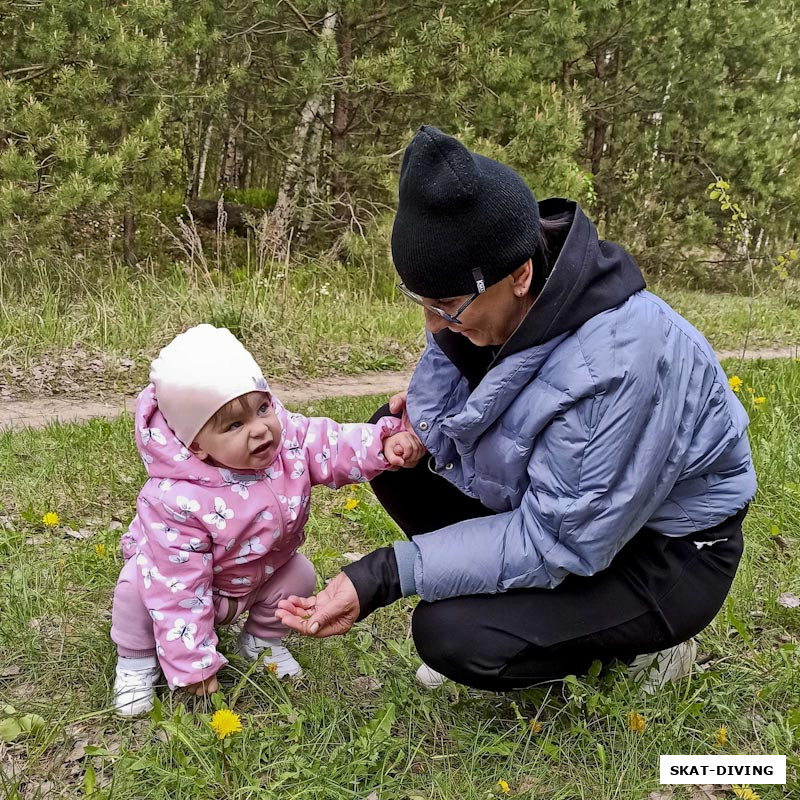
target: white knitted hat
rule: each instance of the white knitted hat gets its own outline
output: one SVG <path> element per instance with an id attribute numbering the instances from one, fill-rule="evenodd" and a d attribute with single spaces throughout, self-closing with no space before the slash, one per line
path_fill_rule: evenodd
<path id="1" fill-rule="evenodd" d="M 260 368 L 251 355 L 229 330 L 202 323 L 182 333 L 160 351 L 159 356 L 151 363 L 150 380 L 154 384 L 157 403 L 165 419 L 182 443 L 189 446 L 203 426 L 221 407 L 234 398 L 252 391 L 269 391 L 268 385 Z"/>

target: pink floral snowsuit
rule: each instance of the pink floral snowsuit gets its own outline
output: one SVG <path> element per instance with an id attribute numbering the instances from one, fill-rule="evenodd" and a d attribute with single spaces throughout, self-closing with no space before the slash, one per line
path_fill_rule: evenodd
<path id="1" fill-rule="evenodd" d="M 282 428 L 282 446 L 272 464 L 263 472 L 239 473 L 210 465 L 191 454 L 171 431 L 158 408 L 152 384 L 141 392 L 136 403 L 136 442 L 149 476 L 137 499 L 137 512 L 121 542 L 125 563 L 115 592 L 111 634 L 122 656 L 157 655 L 170 688 L 196 683 L 216 673 L 227 661 L 216 649 L 215 621 L 227 623 L 249 608 L 256 636 L 267 613 L 272 636 L 280 637 L 287 631 L 272 615 L 279 599 L 290 594 L 310 595 L 314 587 L 314 568 L 297 550 L 304 540 L 304 528 L 308 518 L 311 485 L 323 484 L 333 488 L 370 479 L 388 467 L 382 452 L 384 438 L 403 429 L 400 420 L 387 416 L 375 424 L 340 424 L 330 419 L 289 413 L 273 394 L 274 407 Z M 282 588 L 277 594 L 264 591 L 271 579 Z"/>

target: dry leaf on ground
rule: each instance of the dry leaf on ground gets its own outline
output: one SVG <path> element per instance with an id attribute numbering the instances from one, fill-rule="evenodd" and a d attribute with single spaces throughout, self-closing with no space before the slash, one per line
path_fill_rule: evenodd
<path id="1" fill-rule="evenodd" d="M 697 785 L 691 787 L 690 800 L 725 800 L 730 786 L 724 785 Z"/>
<path id="2" fill-rule="evenodd" d="M 81 759 L 85 756 L 85 749 L 88 744 L 88 739 L 83 738 L 75 741 L 72 749 L 68 755 L 64 759 L 65 762 L 77 761 Z"/>
<path id="3" fill-rule="evenodd" d="M 352 684 L 361 691 L 366 692 L 374 692 L 382 688 L 382 683 L 376 678 L 369 676 L 360 676 L 352 679 Z"/>
<path id="4" fill-rule="evenodd" d="M 784 592 L 778 598 L 778 604 L 786 608 L 795 608 L 800 607 L 800 599 L 794 593 Z"/>
<path id="5" fill-rule="evenodd" d="M 68 527 L 63 530 L 69 537 L 80 540 L 87 539 L 94 535 L 94 531 L 88 528 L 82 528 L 74 530 Z"/>

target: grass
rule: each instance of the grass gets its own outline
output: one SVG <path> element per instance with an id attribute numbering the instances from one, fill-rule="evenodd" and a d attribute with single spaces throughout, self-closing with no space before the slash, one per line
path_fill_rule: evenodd
<path id="1" fill-rule="evenodd" d="M 430 800 L 457 798 L 481 800 L 501 794 L 500 779 L 509 783 L 509 796 L 566 800 L 581 798 L 644 800 L 657 787 L 659 753 L 787 753 L 790 785 L 755 787 L 764 800 L 788 797 L 799 790 L 800 696 L 797 665 L 800 612 L 777 602 L 782 593 L 800 594 L 800 482 L 800 362 L 776 361 L 745 364 L 741 394 L 752 415 L 751 435 L 761 486 L 746 523 L 747 549 L 728 604 L 699 639 L 708 670 L 644 700 L 616 668 L 559 685 L 500 695 L 472 691 L 452 685 L 427 693 L 412 680 L 417 663 L 409 632 L 410 601 L 402 601 L 371 616 L 347 636 L 322 642 L 294 639 L 292 645 L 307 674 L 300 685 L 284 685 L 236 660 L 222 674 L 222 696 L 197 701 L 164 692 L 152 717 L 132 723 L 117 720 L 108 712 L 116 652 L 108 636 L 111 594 L 121 563 L 117 549 L 120 529 L 128 523 L 144 475 L 133 444 L 130 418 L 0 434 L 0 670 L 0 697 L 20 714 L 31 714 L 32 733 L 0 746 L 0 796 L 15 800 L 44 797 L 145 798 L 232 798 Z M 398 534 L 366 486 L 336 492 L 316 488 L 304 551 L 313 559 L 321 579 L 333 575 L 350 554 L 391 542 Z M 345 420 L 365 419 L 379 403 L 378 398 L 324 402 L 305 410 Z M 217 702 L 241 714 L 243 731 L 219 743 L 208 724 Z M 48 510 L 59 513 L 59 526 L 48 530 L 40 520 Z M 631 729 L 629 714 L 640 713 L 647 724 L 641 734 Z M 727 727 L 728 745 L 716 742 L 721 726 Z M 689 787 L 675 788 L 675 798 L 689 798 Z M 351 512 L 344 509 L 349 496 L 361 501 Z M 225 630 L 221 646 L 230 646 L 232 634 Z M 12 713 L 0 711 L 0 730 Z M 767 400 L 756 409 L 752 400 L 759 395 Z"/>
<path id="2" fill-rule="evenodd" d="M 150 266 L 135 270 L 113 265 L 101 271 L 96 264 L 82 271 L 73 264 L 47 265 L 35 261 L 0 267 L 0 384 L 15 393 L 82 395 L 85 388 L 128 392 L 147 382 L 148 363 L 173 336 L 190 325 L 205 322 L 228 328 L 248 347 L 271 378 L 394 369 L 412 366 L 425 343 L 419 308 L 395 297 L 390 286 L 379 290 L 373 276 L 322 264 L 293 269 L 277 265 L 210 272 L 181 265 L 156 271 Z"/>
<path id="3" fill-rule="evenodd" d="M 29 257 L 0 264 L 0 395 L 32 394 L 83 395 L 88 391 L 131 392 L 146 382 L 149 361 L 177 332 L 201 321 L 228 327 L 249 347 L 271 378 L 394 369 L 412 366 L 424 344 L 421 311 L 394 290 L 395 277 L 386 265 L 355 268 L 328 261 L 289 266 L 240 258 L 220 261 L 223 268 L 215 270 L 192 256 L 169 267 L 155 267 L 151 261 L 134 270 L 111 261 L 107 264 L 78 259 L 45 262 Z M 720 349 L 736 349 L 742 346 L 749 318 L 747 297 L 655 288 Z M 800 306 L 792 294 L 771 290 L 756 297 L 749 348 L 799 346 Z"/>

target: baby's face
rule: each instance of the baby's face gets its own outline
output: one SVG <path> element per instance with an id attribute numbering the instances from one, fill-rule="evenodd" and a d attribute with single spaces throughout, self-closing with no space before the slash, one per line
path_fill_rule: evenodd
<path id="1" fill-rule="evenodd" d="M 263 470 L 272 463 L 281 445 L 281 425 L 275 413 L 270 396 L 267 392 L 251 392 L 244 395 L 217 419 L 211 419 L 196 436 L 191 448 L 192 452 L 200 458 L 231 469 L 243 471 Z"/>

